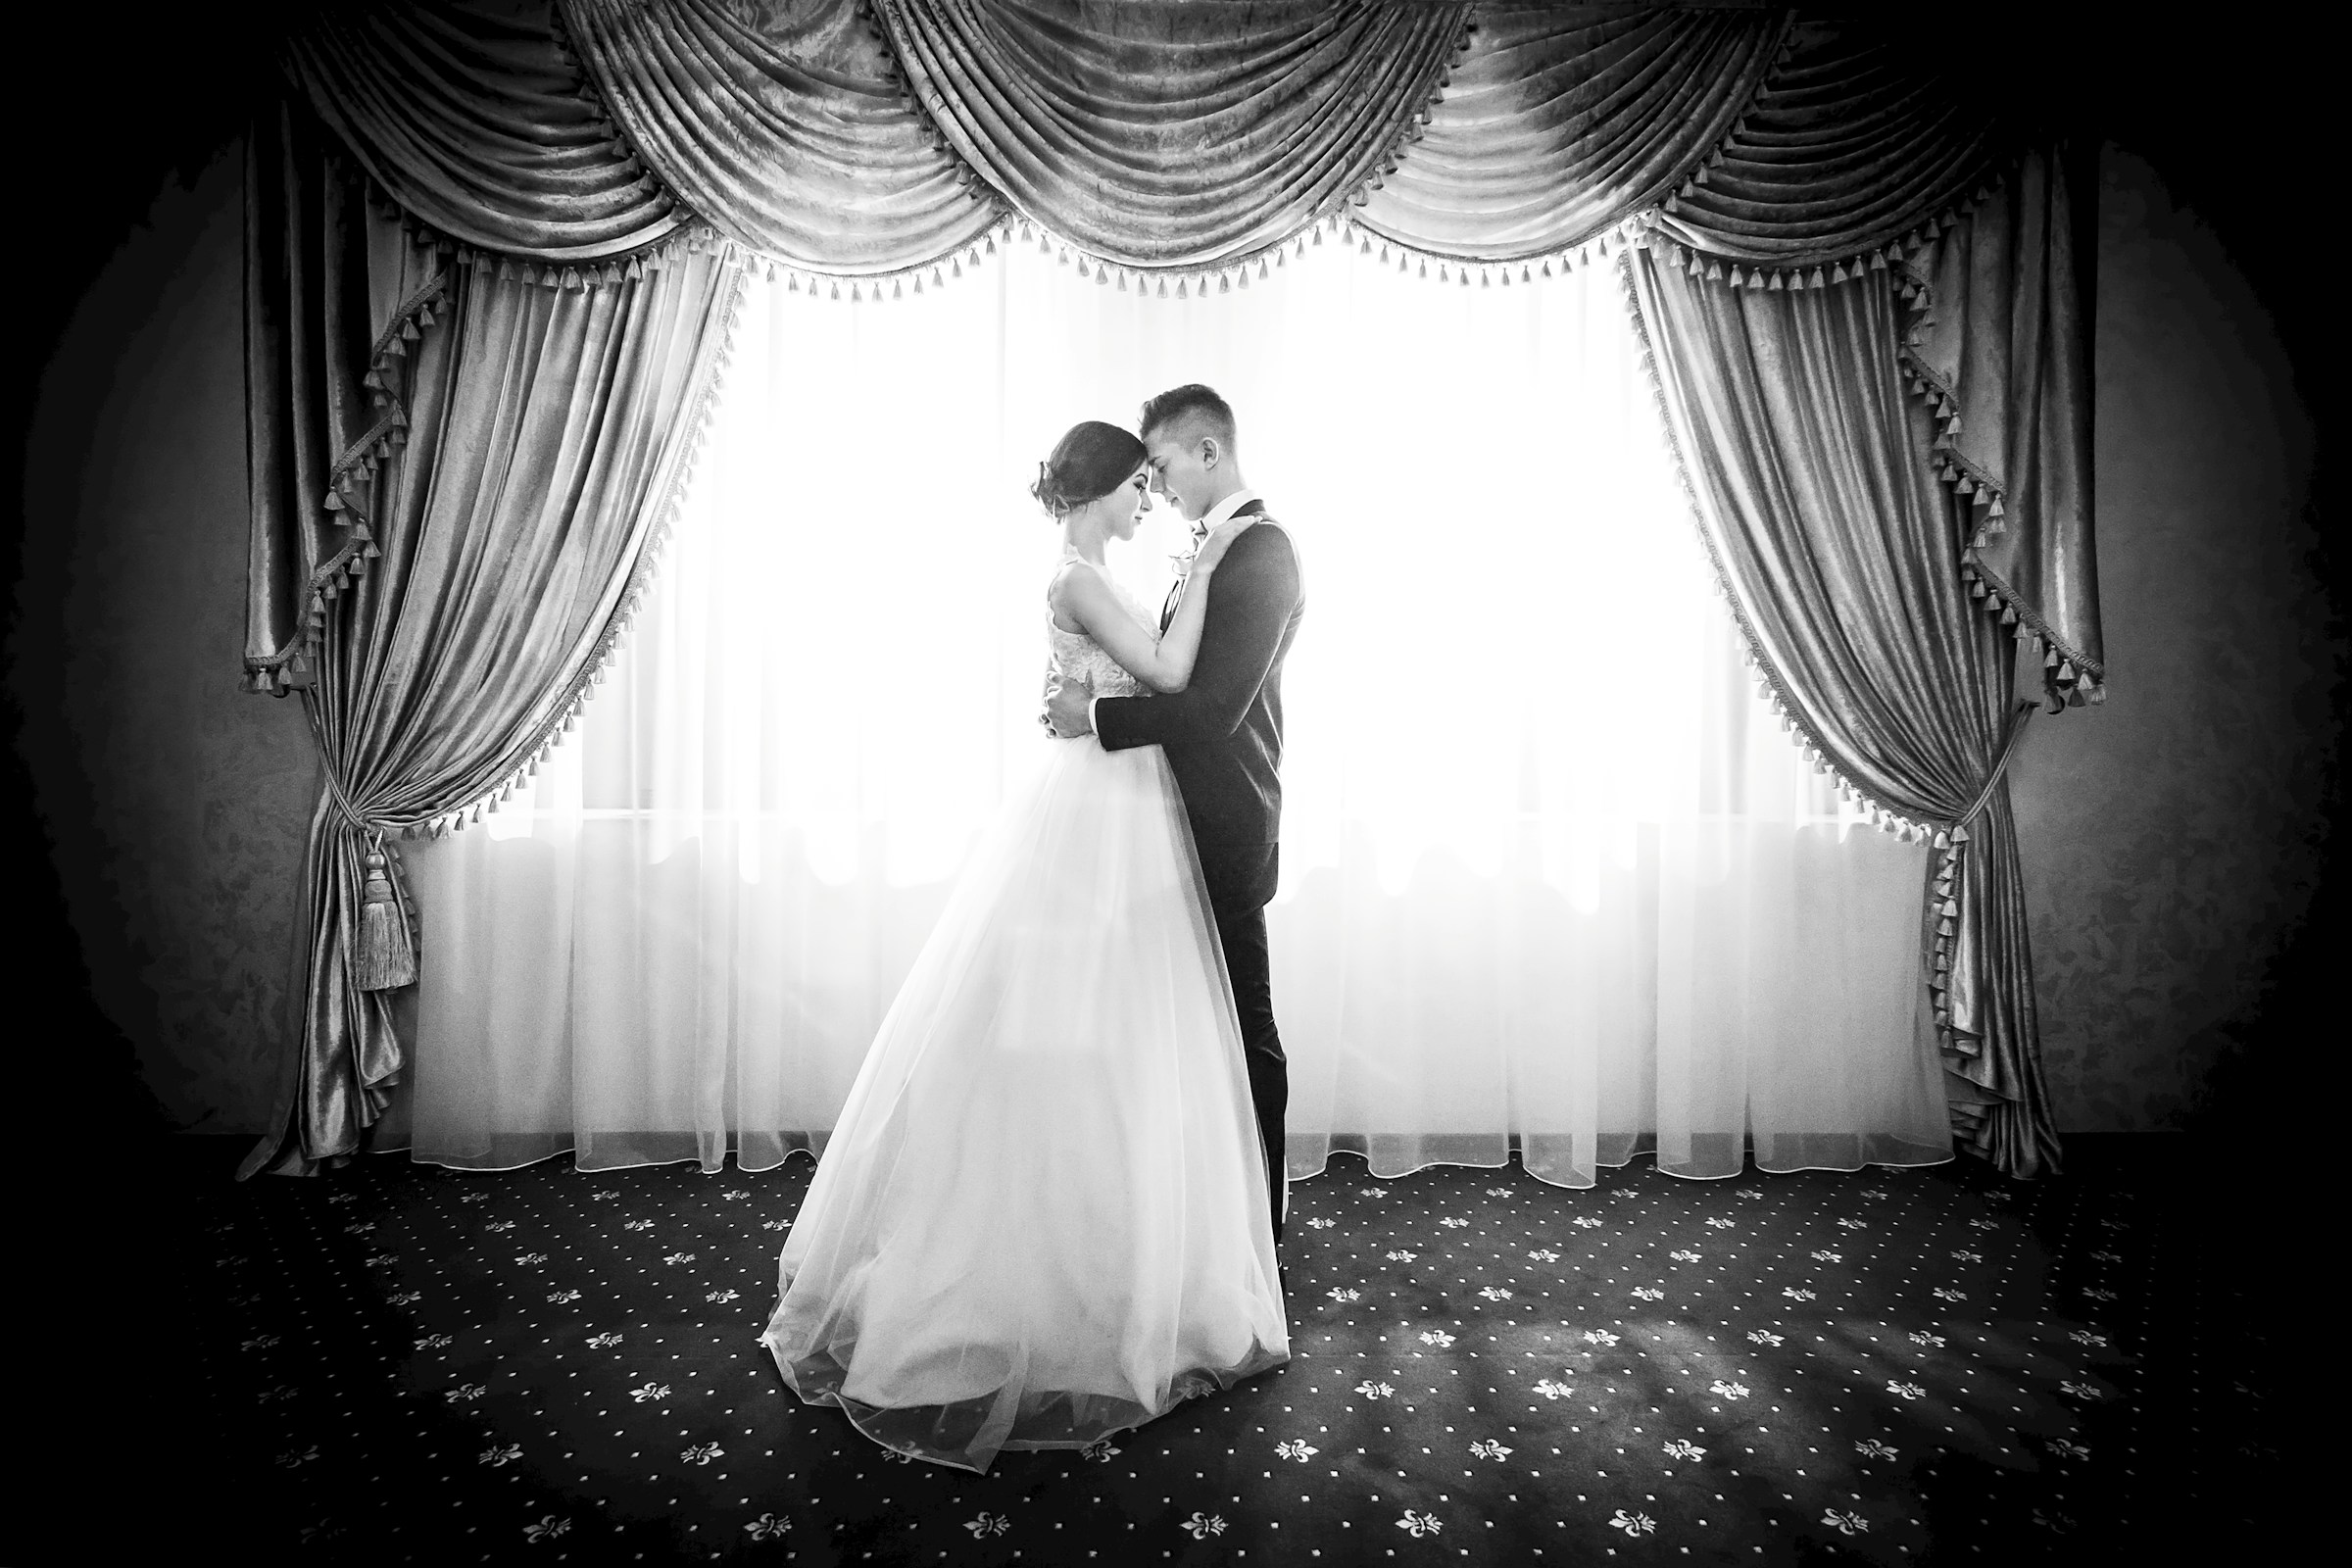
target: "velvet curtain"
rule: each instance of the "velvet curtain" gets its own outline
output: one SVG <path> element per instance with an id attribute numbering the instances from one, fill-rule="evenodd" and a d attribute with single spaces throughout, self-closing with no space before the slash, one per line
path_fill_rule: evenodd
<path id="1" fill-rule="evenodd" d="M 367 204 L 364 180 L 290 111 L 250 135 L 247 303 L 256 682 L 301 690 L 327 779 L 313 819 L 308 861 L 309 956 L 303 1039 L 279 1097 L 279 1113 L 246 1167 L 303 1171 L 355 1151 L 403 1065 L 392 1002 L 416 976 L 415 929 L 393 839 L 441 827 L 514 787 L 579 705 L 642 588 L 651 541 L 680 490 L 742 274 L 712 255 L 682 256 L 634 279 L 552 287 L 500 276 L 486 255 L 468 265 Z"/>
<path id="2" fill-rule="evenodd" d="M 1415 134 L 1469 22 L 1468 4 L 1393 5 L 1376 0 L 1144 0 L 1114 6 L 959 0 L 875 0 L 915 99 L 960 156 L 1021 212 L 1093 256 L 1141 268 L 1212 266 L 1246 260 L 1285 242 L 1396 161 L 1408 134 Z"/>
<path id="3" fill-rule="evenodd" d="M 1913 393 L 1933 402 L 1938 420 L 1931 464 L 1971 511 L 1960 571 L 1985 609 L 2001 617 L 2043 666 L 2045 688 L 2072 706 L 2102 700 L 2104 675 L 2093 539 L 2090 257 L 2095 254 L 2095 148 L 2079 142 L 2027 150 L 2002 183 L 1909 261 L 1900 276 L 1912 311 L 1900 362 Z"/>
<path id="4" fill-rule="evenodd" d="M 1474 261 L 1543 259 L 1589 241 L 1624 218 L 1671 196 L 1734 129 L 1779 53 L 1789 16 L 1782 10 L 1676 9 L 1632 5 L 1535 4 L 1480 5 L 1466 50 L 1406 159 L 1374 182 L 1357 219 L 1372 233 L 1422 252 Z"/>
<path id="5" fill-rule="evenodd" d="M 1291 0 L 414 0 L 406 5 L 322 10 L 287 40 L 286 78 L 376 183 L 477 277 L 593 288 L 636 281 L 666 260 L 697 270 L 700 237 L 810 290 L 919 292 L 1008 238 L 1030 236 L 1106 286 L 1244 289 L 1299 247 L 1332 239 L 1449 284 L 1508 285 L 1642 245 L 1642 310 L 1675 399 L 1724 373 L 1730 336 L 1654 316 L 1671 289 L 1719 294 L 1765 315 L 1818 291 L 1890 289 L 1903 308 L 1886 365 L 1932 413 L 1932 436 L 1914 457 L 1953 500 L 1957 581 L 2040 659 L 2053 705 L 2104 695 L 2091 531 L 2086 300 L 2073 239 L 2089 207 L 2045 134 L 1996 119 L 1965 71 L 1923 64 L 1915 35 L 1893 21 L 1771 9 Z M 279 691 L 297 677 L 296 581 L 348 545 L 363 564 L 369 543 L 329 517 L 257 530 L 252 685 Z M 1786 393 L 1827 409 L 1856 394 L 1857 359 L 1754 351 Z M 2032 1107 L 2030 1014 L 1988 1032 L 1975 1093 Z M 376 416 L 344 390 L 291 372 L 270 398 L 307 402 L 322 454 Z M 1744 449 L 1693 437 L 1686 456 L 1704 510 L 1747 480 L 1703 470 Z M 407 307 L 374 297 L 433 286 L 384 259 L 368 271 L 371 321 Z M 357 312 L 307 283 L 320 331 Z M 1986 964 L 2024 963 L 2023 945 L 1990 944 Z M 339 460 L 273 456 L 288 473 Z M 2039 1137 L 1994 1135 L 1997 1148 L 2031 1152 Z M 1949 802 L 1918 795 L 1924 821 Z"/>
<path id="6" fill-rule="evenodd" d="M 1981 1093 L 1961 1093 L 1961 1133 L 2004 1170 L 2025 1176 L 2055 1168 L 2058 1149 L 2039 1071 L 2022 884 L 2002 764 L 2031 705 L 2012 712 L 2012 635 L 1973 604 L 1958 565 L 1977 522 L 1932 466 L 1940 424 L 1932 405 L 1910 398 L 1900 372 L 1904 318 L 1887 270 L 1865 270 L 1841 285 L 1804 290 L 1734 289 L 1679 265 L 1663 242 L 1627 251 L 1620 262 L 1650 347 L 1660 404 L 1707 548 L 1776 709 L 1822 765 L 1901 829 L 1935 839 L 1923 912 L 1923 972 L 1949 1068 Z"/>
<path id="7" fill-rule="evenodd" d="M 581 92 L 581 75 L 542 7 L 515 11 L 434 0 L 396 6 L 322 6 L 285 39 L 281 63 L 287 77 L 347 150 L 403 210 L 454 239 L 506 252 L 573 263 L 619 255 L 662 240 L 689 219 L 614 133 L 596 96 Z"/>
<path id="8" fill-rule="evenodd" d="M 1692 165 L 1651 219 L 1658 230 L 1717 257 L 1788 266 L 1827 263 L 1902 242 L 1923 222 L 1963 206 L 1998 176 L 2024 128 L 1999 122 L 1983 108 L 1972 73 L 1922 68 L 1917 29 L 1896 19 L 1842 18 L 1792 22 L 1783 37 L 1778 58 L 1723 139 Z"/>
<path id="9" fill-rule="evenodd" d="M 858 6 L 742 0 L 564 0 L 562 17 L 586 73 L 627 136 L 662 172 L 664 184 L 728 238 L 751 250 L 804 267 L 863 275 L 925 266 L 985 236 L 1002 218 L 999 201 L 950 150 L 911 101 L 884 40 Z"/>

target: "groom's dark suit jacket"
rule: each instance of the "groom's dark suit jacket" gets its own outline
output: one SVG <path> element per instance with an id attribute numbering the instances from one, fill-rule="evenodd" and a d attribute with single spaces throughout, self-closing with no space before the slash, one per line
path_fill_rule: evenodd
<path id="1" fill-rule="evenodd" d="M 1237 536 L 1209 579 L 1206 619 L 1192 679 L 1184 692 L 1141 698 L 1103 698 L 1095 705 L 1094 725 L 1106 751 L 1154 744 L 1162 745 L 1181 791 L 1215 906 L 1246 908 L 1260 906 L 1272 898 L 1281 803 L 1282 666 L 1304 612 L 1301 577 L 1294 543 L 1278 523 L 1267 517 Z M 1236 514 L 1263 514 L 1262 503 L 1252 501 Z M 1161 627 L 1173 617 L 1172 595 Z"/>

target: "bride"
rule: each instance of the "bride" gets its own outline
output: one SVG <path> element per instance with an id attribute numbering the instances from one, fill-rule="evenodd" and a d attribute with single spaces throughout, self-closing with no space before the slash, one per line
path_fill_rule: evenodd
<path id="1" fill-rule="evenodd" d="M 975 853 L 872 1044 L 781 1252 L 779 1300 L 761 1339 L 804 1402 L 838 1405 L 864 1436 L 910 1456 L 985 1472 L 1000 1449 L 1081 1447 L 1289 1359 L 1259 1136 L 1231 992 L 1181 799 L 1159 747 L 1108 752 L 1092 735 L 1056 743 L 1037 777 L 1013 796 Z M 1032 491 L 1062 527 L 1064 554 L 1047 592 L 1049 645 L 1059 675 L 1107 696 L 1185 689 L 1205 619 L 1207 578 L 1249 516 L 1208 534 L 1166 633 L 1104 571 L 1105 543 L 1132 538 L 1147 499 L 1146 448 L 1124 428 L 1089 420 L 1061 439 Z"/>

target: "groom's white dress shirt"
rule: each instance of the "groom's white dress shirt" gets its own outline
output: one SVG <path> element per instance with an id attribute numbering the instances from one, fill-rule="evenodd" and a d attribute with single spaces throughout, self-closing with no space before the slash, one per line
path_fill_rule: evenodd
<path id="1" fill-rule="evenodd" d="M 1242 506 L 1258 499 L 1258 493 L 1247 486 L 1220 501 L 1199 519 L 1191 524 L 1196 550 L 1200 540 L 1223 522 L 1230 519 Z M 1089 710 L 1090 731 L 1095 725 L 1095 705 L 1102 700 L 1098 697 L 1090 700 Z"/>

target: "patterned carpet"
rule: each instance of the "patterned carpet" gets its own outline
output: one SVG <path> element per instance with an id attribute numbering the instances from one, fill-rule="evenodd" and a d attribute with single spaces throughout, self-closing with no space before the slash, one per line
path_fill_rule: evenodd
<path id="1" fill-rule="evenodd" d="M 1978 1165 L 1680 1182 L 1642 1160 L 1575 1193 L 1509 1171 L 1441 1167 L 1384 1182 L 1347 1154 L 1296 1190 L 1286 1263 L 1296 1357 L 1289 1367 L 1083 1454 L 1006 1454 L 985 1479 L 895 1458 L 789 1395 L 754 1339 L 772 1301 L 773 1260 L 812 1167 L 706 1176 L 686 1166 L 583 1174 L 559 1161 L 497 1176 L 462 1175 L 378 1155 L 318 1181 L 225 1182 L 219 1161 L 165 1184 L 156 1221 L 172 1231 L 170 1364 L 202 1397 L 184 1473 L 248 1548 L 326 1562 L 1422 1563 L 2082 1560 L 2137 1541 L 2261 1537 L 2267 1447 L 2253 1294 L 2210 1225 L 2127 1161 L 2034 1185 L 2005 1184 Z"/>

